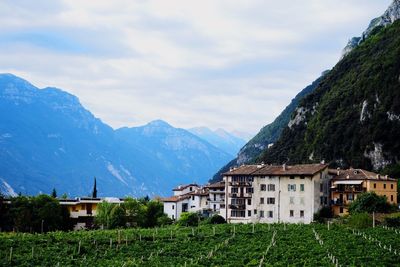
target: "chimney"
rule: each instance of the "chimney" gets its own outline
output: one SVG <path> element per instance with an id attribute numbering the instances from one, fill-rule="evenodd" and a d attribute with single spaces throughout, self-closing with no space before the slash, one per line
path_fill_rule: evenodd
<path id="1" fill-rule="evenodd" d="M 286 171 L 286 163 L 285 163 L 281 166 L 283 167 L 283 171 Z"/>
<path id="2" fill-rule="evenodd" d="M 340 167 L 338 167 L 337 170 L 337 176 L 341 175 L 340 174 Z"/>

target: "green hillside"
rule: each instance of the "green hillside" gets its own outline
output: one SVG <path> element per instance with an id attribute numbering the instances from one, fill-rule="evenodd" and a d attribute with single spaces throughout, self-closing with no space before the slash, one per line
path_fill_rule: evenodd
<path id="1" fill-rule="evenodd" d="M 400 22 L 398 21 L 385 28 L 379 27 L 362 43 L 345 57 L 325 76 L 316 89 L 302 100 L 296 110 L 292 115 L 291 126 L 284 129 L 281 136 L 272 148 L 262 153 L 257 160 L 269 163 L 302 163 L 325 160 L 335 166 L 347 167 L 351 166 L 377 170 L 398 162 L 400 153 Z"/>

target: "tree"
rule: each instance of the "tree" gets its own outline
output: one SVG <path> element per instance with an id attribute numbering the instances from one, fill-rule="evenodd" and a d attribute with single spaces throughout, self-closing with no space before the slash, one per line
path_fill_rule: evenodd
<path id="1" fill-rule="evenodd" d="M 150 200 L 147 204 L 147 208 L 145 214 L 145 220 L 144 227 L 153 227 L 157 226 L 157 221 L 159 217 L 163 216 L 164 212 L 163 211 L 163 205 L 162 203 L 158 201 Z"/>
<path id="2" fill-rule="evenodd" d="M 361 194 L 357 196 L 357 199 L 352 202 L 349 207 L 349 212 L 352 213 L 357 213 L 368 212 L 366 213 L 379 212 L 386 213 L 391 211 L 393 208 L 387 201 L 386 197 L 384 196 L 379 196 L 374 192 L 367 192 Z"/>
<path id="3" fill-rule="evenodd" d="M 92 193 L 92 198 L 97 198 L 97 186 L 96 177 L 94 177 L 94 185 Z"/>
<path id="4" fill-rule="evenodd" d="M 200 219 L 200 218 L 199 214 L 192 212 L 183 212 L 181 215 L 179 220 L 178 221 L 178 225 L 183 226 L 198 226 Z"/>
<path id="5" fill-rule="evenodd" d="M 53 198 L 57 198 L 57 193 L 55 188 L 53 188 L 51 195 Z"/>
<path id="6" fill-rule="evenodd" d="M 109 229 L 111 225 L 111 211 L 113 207 L 114 206 L 110 203 L 105 201 L 103 201 L 97 205 L 95 220 L 95 224 L 99 226 L 102 226 L 102 228 Z"/>
<path id="7" fill-rule="evenodd" d="M 126 216 L 127 216 L 126 220 L 129 225 L 129 226 L 136 227 L 142 226 L 144 224 L 144 220 L 146 211 L 146 206 L 139 201 L 135 199 L 129 197 L 124 200 L 124 204 L 123 205 L 126 212 Z"/>
<path id="8" fill-rule="evenodd" d="M 65 192 L 61 197 L 61 199 L 67 199 L 68 197 L 68 196 Z"/>
<path id="9" fill-rule="evenodd" d="M 31 198 L 33 211 L 33 216 L 32 225 L 35 231 L 39 232 L 43 232 L 54 231 L 62 228 L 63 222 L 62 209 L 58 201 L 47 195 L 43 194 L 36 197 Z"/>
<path id="10" fill-rule="evenodd" d="M 110 229 L 112 229 L 126 226 L 126 213 L 123 207 L 119 205 L 115 204 L 114 204 L 110 214 Z"/>

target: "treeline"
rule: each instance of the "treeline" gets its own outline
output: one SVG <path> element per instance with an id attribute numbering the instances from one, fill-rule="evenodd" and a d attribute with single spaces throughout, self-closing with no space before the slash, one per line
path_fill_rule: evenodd
<path id="1" fill-rule="evenodd" d="M 172 221 L 163 211 L 163 204 L 156 200 L 151 200 L 147 197 L 138 199 L 126 198 L 122 204 L 115 204 L 103 201 L 97 206 L 95 220 L 95 227 L 99 228 L 108 229 L 127 227 L 143 227 L 147 228 L 167 225 L 172 223 Z"/>
<path id="2" fill-rule="evenodd" d="M 34 197 L 22 196 L 14 197 L 6 200 L 4 197 L 0 196 L 0 231 L 33 232 L 44 232 L 60 230 L 68 230 L 72 229 L 72 226 L 68 209 L 60 205 L 57 199 L 48 195 L 43 194 Z"/>

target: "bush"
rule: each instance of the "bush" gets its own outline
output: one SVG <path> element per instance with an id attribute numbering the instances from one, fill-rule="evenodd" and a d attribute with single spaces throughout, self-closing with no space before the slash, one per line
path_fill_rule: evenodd
<path id="1" fill-rule="evenodd" d="M 334 217 L 332 211 L 330 207 L 322 207 L 318 212 L 314 214 L 314 221 L 321 223 L 323 223 L 327 220 L 326 219 Z"/>
<path id="2" fill-rule="evenodd" d="M 173 221 L 172 219 L 167 216 L 169 215 L 163 214 L 162 216 L 157 219 L 157 225 L 159 226 L 163 226 L 170 225 L 174 222 Z"/>
<path id="3" fill-rule="evenodd" d="M 372 226 L 373 222 L 372 218 L 371 217 L 368 213 L 364 212 L 365 213 L 355 213 L 348 217 L 348 223 L 351 227 L 360 229 L 363 228 L 367 228 Z"/>
<path id="4" fill-rule="evenodd" d="M 210 219 L 210 224 L 225 224 L 226 222 L 226 220 L 221 216 L 217 214 L 213 215 Z"/>
<path id="5" fill-rule="evenodd" d="M 386 226 L 393 227 L 400 227 L 400 213 L 396 213 L 396 214 L 391 215 L 384 218 L 384 222 Z"/>
<path id="6" fill-rule="evenodd" d="M 387 213 L 393 210 L 394 208 L 393 206 L 388 203 L 386 197 L 382 196 L 378 196 L 375 192 L 368 192 L 358 195 L 357 199 L 350 204 L 349 209 L 350 214 L 355 213 L 361 213 L 365 212 L 370 213 L 374 212 Z"/>
<path id="7" fill-rule="evenodd" d="M 180 218 L 177 223 L 181 226 L 198 226 L 200 219 L 200 218 L 199 214 L 191 212 L 185 212 L 181 214 Z"/>

